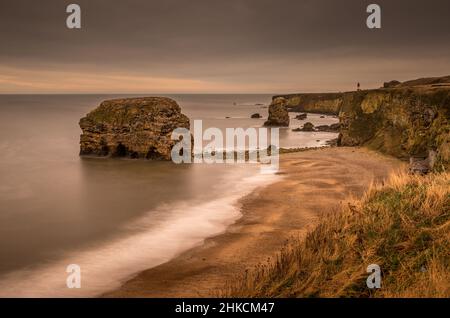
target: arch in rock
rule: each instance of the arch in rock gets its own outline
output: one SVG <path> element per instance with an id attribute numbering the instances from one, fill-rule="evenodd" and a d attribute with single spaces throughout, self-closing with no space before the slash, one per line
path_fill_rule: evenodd
<path id="1" fill-rule="evenodd" d="M 114 154 L 114 157 L 126 157 L 128 155 L 128 151 L 126 147 L 121 143 L 119 143 L 116 147 Z"/>

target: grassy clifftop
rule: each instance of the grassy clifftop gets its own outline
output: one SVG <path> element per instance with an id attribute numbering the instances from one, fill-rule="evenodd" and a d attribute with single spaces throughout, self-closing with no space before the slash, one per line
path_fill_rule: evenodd
<path id="1" fill-rule="evenodd" d="M 396 175 L 386 184 L 371 187 L 361 200 L 354 200 L 343 206 L 341 210 L 329 215 L 302 241 L 290 241 L 283 249 L 275 260 L 266 264 L 262 264 L 247 272 L 228 286 L 224 292 L 225 296 L 242 297 L 450 297 L 450 191 L 450 175 L 447 173 L 423 177 L 407 175 Z M 368 275 L 366 269 L 371 263 L 381 266 L 382 280 L 380 289 L 368 289 L 366 283 Z"/>

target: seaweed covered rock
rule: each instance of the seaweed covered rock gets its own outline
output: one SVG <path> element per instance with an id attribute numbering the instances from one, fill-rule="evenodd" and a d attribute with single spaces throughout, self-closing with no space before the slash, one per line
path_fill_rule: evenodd
<path id="1" fill-rule="evenodd" d="M 95 109 L 80 120 L 79 124 L 83 132 L 80 138 L 80 155 L 105 156 L 137 158 L 170 160 L 171 150 L 176 141 L 171 140 L 171 134 L 175 128 L 185 128 L 189 129 L 190 125 L 188 117 L 181 113 L 179 105 L 172 99 L 160 97 L 144 97 L 142 98 L 133 98 L 109 100 L 103 102 Z"/>

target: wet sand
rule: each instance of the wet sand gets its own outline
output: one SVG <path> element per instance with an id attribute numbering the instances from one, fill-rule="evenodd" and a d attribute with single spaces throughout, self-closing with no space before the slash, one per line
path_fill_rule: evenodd
<path id="1" fill-rule="evenodd" d="M 351 195 L 360 196 L 372 181 L 379 182 L 388 177 L 391 172 L 402 168 L 405 164 L 396 159 L 384 156 L 363 148 L 326 148 L 295 153 L 283 154 L 280 159 L 282 180 L 264 188 L 259 188 L 249 195 L 241 199 L 243 216 L 223 234 L 207 239 L 202 246 L 191 249 L 168 262 L 140 273 L 123 284 L 119 289 L 102 295 L 108 297 L 215 297 L 226 282 L 234 279 L 246 270 L 275 256 L 288 238 L 302 236 L 317 223 L 323 213 L 334 211 Z"/>

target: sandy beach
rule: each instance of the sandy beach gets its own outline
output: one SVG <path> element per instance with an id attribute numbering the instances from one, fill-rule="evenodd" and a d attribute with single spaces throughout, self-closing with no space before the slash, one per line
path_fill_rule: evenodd
<path id="1" fill-rule="evenodd" d="M 280 173 L 284 179 L 269 186 L 257 189 L 249 195 L 241 199 L 242 218 L 220 235 L 207 239 L 202 246 L 191 249 L 168 262 L 140 273 L 123 284 L 121 288 L 102 295 L 108 297 L 215 297 L 226 282 L 232 280 L 239 274 L 275 256 L 287 239 L 294 237 L 301 237 L 317 223 L 323 213 L 333 212 L 350 196 L 360 196 L 372 181 L 380 182 L 388 176 L 391 172 L 402 168 L 405 164 L 394 158 L 387 157 L 363 148 L 326 148 L 282 155 Z"/>

